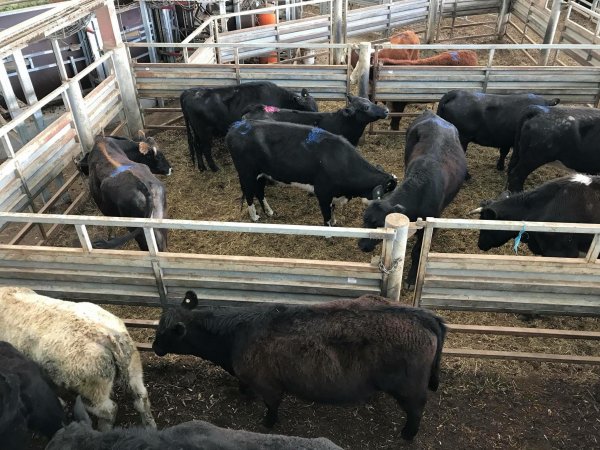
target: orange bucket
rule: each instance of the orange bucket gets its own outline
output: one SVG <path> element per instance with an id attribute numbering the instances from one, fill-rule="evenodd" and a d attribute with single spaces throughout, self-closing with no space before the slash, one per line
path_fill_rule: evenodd
<path id="1" fill-rule="evenodd" d="M 259 25 L 269 25 L 276 24 L 276 14 L 274 13 L 263 13 L 257 15 Z"/>

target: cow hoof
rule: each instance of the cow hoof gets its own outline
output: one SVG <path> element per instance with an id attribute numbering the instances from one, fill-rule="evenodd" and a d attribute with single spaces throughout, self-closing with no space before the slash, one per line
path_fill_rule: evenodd
<path id="1" fill-rule="evenodd" d="M 403 283 L 403 288 L 408 291 L 414 291 L 415 287 L 414 283 L 412 284 L 410 284 L 406 282 Z"/>
<path id="2" fill-rule="evenodd" d="M 504 171 L 504 165 L 498 165 L 497 164 L 496 169 L 499 171 Z"/>
<path id="3" fill-rule="evenodd" d="M 405 429 L 404 428 L 401 432 L 401 437 L 406 441 L 411 441 L 414 439 L 415 435 L 414 433 L 410 432 L 409 432 Z"/>
<path id="4" fill-rule="evenodd" d="M 214 172 L 218 172 L 220 170 L 219 167 L 215 166 L 210 166 L 211 171 Z"/>

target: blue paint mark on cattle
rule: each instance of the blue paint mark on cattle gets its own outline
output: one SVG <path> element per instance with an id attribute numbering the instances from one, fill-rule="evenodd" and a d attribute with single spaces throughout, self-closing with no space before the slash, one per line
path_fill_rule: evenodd
<path id="1" fill-rule="evenodd" d="M 450 54 L 451 58 L 453 61 L 458 62 L 459 60 L 459 56 L 457 51 L 449 51 L 448 53 Z"/>
<path id="2" fill-rule="evenodd" d="M 532 105 L 531 107 L 537 108 L 546 113 L 550 112 L 550 108 L 548 106 L 542 105 Z"/>
<path id="3" fill-rule="evenodd" d="M 312 128 L 308 135 L 306 139 L 306 144 L 320 143 L 325 137 L 325 130 L 322 130 L 324 129 L 317 127 L 313 127 L 315 128 Z"/>
<path id="4" fill-rule="evenodd" d="M 517 254 L 520 243 L 523 235 L 526 234 L 525 229 L 526 228 L 524 224 L 521 230 L 515 239 L 515 241 L 513 247 L 513 251 Z"/>
<path id="5" fill-rule="evenodd" d="M 245 120 L 240 120 L 242 121 L 237 121 L 232 124 L 231 127 L 232 128 L 238 131 L 240 134 L 245 135 L 251 130 L 251 125 Z"/>
<path id="6" fill-rule="evenodd" d="M 113 177 L 114 177 L 117 175 L 130 169 L 134 166 L 131 165 L 123 165 L 116 167 L 113 172 L 108 176 Z"/>

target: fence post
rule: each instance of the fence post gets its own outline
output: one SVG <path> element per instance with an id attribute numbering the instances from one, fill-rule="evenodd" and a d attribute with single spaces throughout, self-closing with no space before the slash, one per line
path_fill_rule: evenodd
<path id="1" fill-rule="evenodd" d="M 397 213 L 386 215 L 385 223 L 385 227 L 395 229 L 395 235 L 392 242 L 391 251 L 388 245 L 382 256 L 385 270 L 383 277 L 383 291 L 385 296 L 395 301 L 399 301 L 401 292 L 403 269 L 410 221 L 408 217 Z"/>
<path id="2" fill-rule="evenodd" d="M 554 39 L 560 15 L 561 9 L 562 0 L 554 0 L 552 6 L 551 13 L 547 27 L 545 33 L 543 44 L 552 44 Z M 541 50 L 539 64 L 544 66 L 548 65 L 551 50 L 547 49 Z"/>
<path id="3" fill-rule="evenodd" d="M 508 22 L 508 18 L 510 14 L 510 8 L 512 0 L 502 0 L 502 3 L 498 18 L 497 31 L 497 39 L 501 40 L 505 37 Z"/>
<path id="4" fill-rule="evenodd" d="M 437 16 L 438 16 L 439 0 L 429 0 L 428 16 L 427 21 L 427 25 L 425 35 L 425 40 L 427 44 L 431 44 L 433 41 L 435 36 L 435 32 L 437 28 L 436 24 Z"/>
<path id="5" fill-rule="evenodd" d="M 360 70 L 358 74 L 358 95 L 364 98 L 368 98 L 369 94 L 369 80 L 370 66 L 371 42 L 361 42 L 359 46 L 359 60 L 356 68 Z"/>
<path id="6" fill-rule="evenodd" d="M 343 43 L 343 0 L 333 0 L 331 21 L 332 25 L 332 38 L 333 44 L 339 44 Z M 343 49 L 339 48 L 335 48 L 333 52 L 333 64 L 338 65 L 342 63 L 343 55 Z"/>

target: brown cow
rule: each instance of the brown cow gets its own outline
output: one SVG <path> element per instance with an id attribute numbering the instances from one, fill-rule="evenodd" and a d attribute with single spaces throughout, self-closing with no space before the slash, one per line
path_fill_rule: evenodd
<path id="1" fill-rule="evenodd" d="M 419 49 L 383 49 L 378 52 L 379 59 L 384 58 L 414 60 L 418 59 L 420 54 Z M 390 43 L 397 45 L 420 45 L 420 38 L 416 33 L 410 30 L 406 30 L 390 37 Z"/>
<path id="2" fill-rule="evenodd" d="M 383 58 L 378 59 L 380 64 L 395 65 L 411 65 L 421 66 L 425 65 L 438 66 L 477 66 L 478 60 L 476 52 L 468 50 L 461 50 L 459 51 L 450 51 L 441 53 L 431 57 L 413 60 L 407 59 L 401 60 L 397 59 Z M 408 103 L 406 102 L 387 102 L 391 113 L 402 113 Z M 390 129 L 395 130 L 399 130 L 399 125 L 401 117 L 391 117 Z"/>

